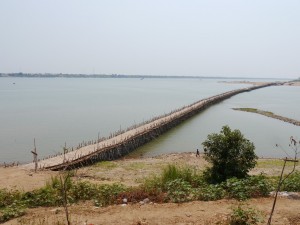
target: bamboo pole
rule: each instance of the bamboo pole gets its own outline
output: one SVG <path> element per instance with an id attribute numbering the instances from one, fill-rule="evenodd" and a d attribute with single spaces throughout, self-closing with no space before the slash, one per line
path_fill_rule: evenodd
<path id="1" fill-rule="evenodd" d="M 33 159 L 35 166 L 35 172 L 36 174 L 38 167 L 38 165 L 37 154 L 38 156 L 36 148 L 35 137 L 34 140 L 34 147 L 33 151 L 30 152 L 33 154 Z"/>

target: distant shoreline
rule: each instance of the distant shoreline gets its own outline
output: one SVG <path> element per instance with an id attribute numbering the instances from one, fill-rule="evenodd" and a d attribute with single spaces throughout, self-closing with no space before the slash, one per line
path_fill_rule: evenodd
<path id="1" fill-rule="evenodd" d="M 242 80 L 244 81 L 221 81 L 222 83 L 229 84 L 243 84 L 258 85 L 262 85 L 268 82 L 256 82 L 248 81 Z M 300 86 L 300 80 L 291 80 L 293 81 L 282 82 L 282 85 L 287 86 Z"/>
<path id="2" fill-rule="evenodd" d="M 19 78 L 129 78 L 146 79 L 144 78 L 151 79 L 155 78 L 178 79 L 227 79 L 244 80 L 242 81 L 237 81 L 235 82 L 240 83 L 245 82 L 245 79 L 254 80 L 252 79 L 259 80 L 271 79 L 284 80 L 288 80 L 284 78 L 255 78 L 233 77 L 222 77 L 216 76 L 212 77 L 204 76 L 177 76 L 169 75 L 171 76 L 165 75 L 133 75 L 111 74 L 65 74 L 61 73 L 57 74 L 47 73 L 0 73 L 0 78 L 2 77 Z"/>

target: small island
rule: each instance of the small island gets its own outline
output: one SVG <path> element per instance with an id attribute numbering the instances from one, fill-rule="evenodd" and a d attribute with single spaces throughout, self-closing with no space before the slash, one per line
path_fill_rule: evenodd
<path id="1" fill-rule="evenodd" d="M 276 119 L 281 120 L 285 122 L 293 124 L 297 126 L 300 126 L 300 121 L 285 117 L 272 113 L 274 112 L 265 111 L 253 108 L 233 108 L 233 110 L 237 110 L 247 112 L 255 113 L 259 114 Z"/>

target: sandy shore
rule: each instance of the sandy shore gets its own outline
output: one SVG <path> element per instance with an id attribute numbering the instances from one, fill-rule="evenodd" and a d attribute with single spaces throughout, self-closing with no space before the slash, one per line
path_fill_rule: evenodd
<path id="1" fill-rule="evenodd" d="M 101 162 L 91 166 L 81 168 L 76 171 L 76 178 L 98 183 L 121 183 L 127 186 L 136 186 L 140 184 L 143 179 L 154 174 L 160 174 L 164 167 L 169 164 L 185 165 L 191 167 L 198 171 L 202 171 L 208 164 L 201 154 L 201 157 L 196 157 L 195 153 L 188 152 L 182 153 L 164 154 L 156 157 L 140 158 L 132 158 L 124 157 L 118 160 L 113 161 Z M 57 171 L 41 170 L 36 173 L 32 170 L 32 168 L 20 166 L 16 167 L 0 168 L 0 180 L 5 181 L 6 182 L 0 182 L 0 188 L 16 189 L 20 190 L 29 191 L 41 187 L 55 175 L 60 174 Z M 282 168 L 283 162 L 277 159 L 259 159 L 257 166 L 249 173 L 254 174 L 258 174 L 263 173 L 272 176 L 278 176 L 280 173 Z M 287 166 L 286 172 L 291 168 L 288 164 Z M 298 164 L 297 168 L 299 171 L 300 167 Z"/>

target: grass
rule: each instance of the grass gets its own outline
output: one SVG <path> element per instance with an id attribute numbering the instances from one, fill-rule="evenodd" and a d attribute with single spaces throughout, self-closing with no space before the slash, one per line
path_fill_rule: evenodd
<path id="1" fill-rule="evenodd" d="M 254 108 L 232 108 L 235 110 L 249 112 L 257 113 L 258 110 Z"/>
<path id="2" fill-rule="evenodd" d="M 247 112 L 257 113 L 263 115 L 269 116 L 273 116 L 274 114 L 273 112 L 260 110 L 255 108 L 232 108 L 235 110 Z"/>
<path id="3" fill-rule="evenodd" d="M 99 167 L 103 169 L 113 169 L 117 167 L 118 167 L 117 163 L 112 161 L 102 161 L 100 162 L 95 164 L 94 167 Z"/>
<path id="4" fill-rule="evenodd" d="M 284 161 L 280 159 L 259 159 L 257 162 L 257 163 L 256 167 L 259 168 L 271 168 L 278 167 L 282 168 L 282 167 L 284 163 Z M 293 162 L 287 162 L 286 165 L 286 167 L 291 167 L 293 166 Z"/>
<path id="5" fill-rule="evenodd" d="M 135 163 L 130 163 L 130 164 L 125 166 L 124 168 L 126 169 L 133 170 L 140 170 L 145 169 L 148 165 L 146 163 L 142 162 L 133 162 Z M 149 167 L 151 166 L 150 164 Z"/>

